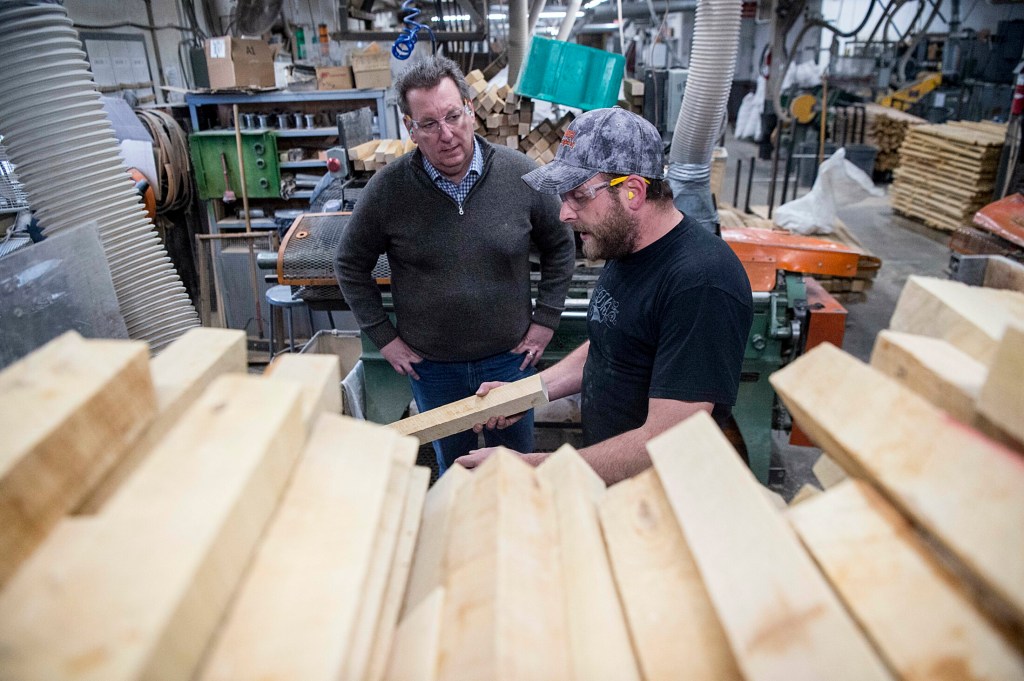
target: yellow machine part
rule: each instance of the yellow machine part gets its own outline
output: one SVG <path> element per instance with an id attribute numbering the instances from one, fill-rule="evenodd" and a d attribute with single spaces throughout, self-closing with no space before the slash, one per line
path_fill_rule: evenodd
<path id="1" fill-rule="evenodd" d="M 806 124 L 812 121 L 816 113 L 815 108 L 819 99 L 810 94 L 803 94 L 794 98 L 790 103 L 790 113 L 797 122 L 801 124 Z"/>
<path id="2" fill-rule="evenodd" d="M 935 72 L 928 72 L 919 77 L 914 83 L 881 97 L 877 102 L 882 105 L 904 111 L 908 109 L 926 95 L 941 85 L 942 79 L 941 73 Z"/>

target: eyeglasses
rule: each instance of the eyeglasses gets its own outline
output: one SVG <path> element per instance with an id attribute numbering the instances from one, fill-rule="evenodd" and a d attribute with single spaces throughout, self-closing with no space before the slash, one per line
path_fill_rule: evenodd
<path id="1" fill-rule="evenodd" d="M 454 129 L 461 121 L 464 115 L 470 115 L 472 111 L 468 103 L 464 103 L 462 107 L 451 111 L 440 120 L 430 119 L 419 121 L 406 117 L 412 130 L 417 130 L 423 134 L 432 136 L 440 133 L 442 124 L 447 126 L 450 129 Z"/>
<path id="2" fill-rule="evenodd" d="M 622 176 L 609 181 L 584 187 L 579 187 L 570 192 L 560 195 L 561 200 L 574 211 L 582 210 L 585 205 L 596 197 L 597 193 L 610 187 L 618 185 L 626 181 L 629 176 Z M 645 178 L 641 178 L 649 185 L 650 181 Z"/>

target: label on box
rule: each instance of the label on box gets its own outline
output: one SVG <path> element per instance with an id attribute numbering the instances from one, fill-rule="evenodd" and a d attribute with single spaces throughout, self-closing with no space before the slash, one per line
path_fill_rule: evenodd
<path id="1" fill-rule="evenodd" d="M 223 38 L 216 38 L 214 39 L 210 39 L 209 43 L 210 47 L 210 56 L 213 58 L 225 58 L 227 53 L 226 50 L 226 40 Z"/>

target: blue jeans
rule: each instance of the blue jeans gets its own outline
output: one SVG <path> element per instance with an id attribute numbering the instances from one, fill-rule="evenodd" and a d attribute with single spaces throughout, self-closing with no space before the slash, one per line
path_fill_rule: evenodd
<path id="1" fill-rule="evenodd" d="M 523 354 L 503 353 L 489 358 L 468 362 L 438 362 L 425 359 L 414 366 L 420 380 L 410 379 L 414 399 L 421 413 L 473 395 L 482 383 L 489 381 L 500 381 L 511 382 L 534 375 L 537 369 L 529 367 L 523 372 L 519 368 L 524 358 Z M 506 429 L 484 430 L 485 446 L 503 446 L 522 453 L 532 452 L 534 416 L 532 409 L 520 421 Z M 459 457 L 478 447 L 478 434 L 469 430 L 433 442 L 440 475 Z"/>

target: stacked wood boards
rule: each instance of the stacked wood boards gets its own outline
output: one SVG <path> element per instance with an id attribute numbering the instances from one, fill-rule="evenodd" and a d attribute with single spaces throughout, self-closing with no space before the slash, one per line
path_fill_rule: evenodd
<path id="1" fill-rule="evenodd" d="M 899 151 L 910 127 L 928 123 L 925 119 L 885 106 L 870 103 L 865 105 L 867 142 L 878 148 L 874 169 L 880 172 L 893 171 L 899 164 Z"/>
<path id="2" fill-rule="evenodd" d="M 831 414 L 842 401 L 820 395 L 851 377 L 857 387 L 878 388 L 861 374 L 879 372 L 815 350 L 779 374 L 807 427 L 859 480 L 840 483 L 788 512 L 774 506 L 710 417 L 701 413 L 647 443 L 653 468 L 608 489 L 577 452 L 565 446 L 535 467 L 502 449 L 471 472 L 455 466 L 427 491 L 427 470 L 412 466 L 418 442 L 396 430 L 341 417 L 322 366 L 292 356 L 261 377 L 230 373 L 212 380 L 92 515 L 66 516 L 64 511 L 0 592 L 0 679 L 189 679 L 214 680 L 423 679 L 762 679 L 1021 678 L 1020 640 L 1011 637 L 1019 609 L 1023 497 L 1020 458 L 950 419 L 894 382 L 854 419 Z M 954 472 L 941 443 L 925 440 L 935 451 L 926 464 L 884 424 L 905 403 L 926 416 L 939 441 L 981 443 L 968 451 L 977 468 Z M 857 426 L 873 436 L 850 435 Z"/>
<path id="3" fill-rule="evenodd" d="M 890 193 L 893 209 L 898 213 L 918 220 L 934 228 L 953 231 L 971 223 L 975 212 L 991 201 L 998 163 L 1006 133 L 1005 124 L 961 122 L 938 125 L 918 125 L 909 130 L 901 147 L 899 166 L 894 172 L 894 180 Z"/>

